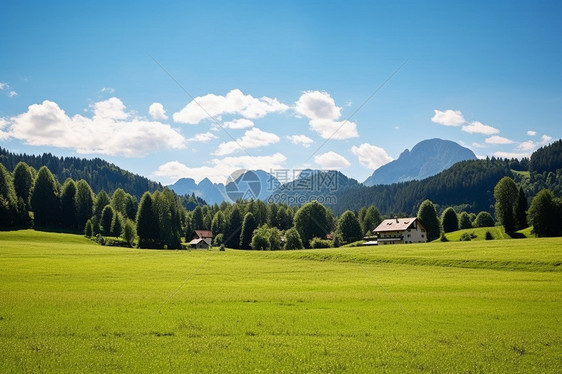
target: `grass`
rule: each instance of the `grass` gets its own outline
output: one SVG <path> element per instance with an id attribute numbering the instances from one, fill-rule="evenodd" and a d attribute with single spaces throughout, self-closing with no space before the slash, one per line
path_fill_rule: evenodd
<path id="1" fill-rule="evenodd" d="M 27 231 L 0 233 L 0 372 L 273 372 L 339 372 L 362 373 L 380 372 L 491 373 L 519 372 L 557 373 L 562 365 L 562 298 L 562 238 L 438 243 L 300 251 L 261 252 L 241 251 L 156 251 L 99 246 L 81 236 Z"/>

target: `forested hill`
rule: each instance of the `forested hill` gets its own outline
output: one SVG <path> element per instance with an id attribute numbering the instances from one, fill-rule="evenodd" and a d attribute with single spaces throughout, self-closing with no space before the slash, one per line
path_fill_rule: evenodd
<path id="1" fill-rule="evenodd" d="M 336 192 L 337 204 L 330 206 L 335 213 L 339 214 L 347 209 L 358 211 L 362 207 L 373 204 L 384 214 L 415 215 L 422 201 L 428 198 L 439 207 L 456 206 L 464 210 L 476 213 L 483 210 L 494 213 L 494 200 L 493 191 L 495 186 L 502 177 L 509 176 L 522 186 L 528 199 L 533 198 L 542 188 L 548 188 L 557 196 L 562 196 L 562 139 L 543 147 L 532 154 L 530 159 L 517 160 L 497 159 L 474 160 L 460 162 L 432 177 L 419 181 L 414 181 L 389 185 L 380 185 L 368 187 L 362 185 L 352 189 Z"/>
<path id="2" fill-rule="evenodd" d="M 0 161 L 9 171 L 13 171 L 18 162 L 22 161 L 37 170 L 42 166 L 47 166 L 60 183 L 64 183 L 67 178 L 78 180 L 85 179 L 96 194 L 103 189 L 110 194 L 117 188 L 121 188 L 139 199 L 144 192 L 148 191 L 152 192 L 163 188 L 161 184 L 122 169 L 110 163 L 99 158 L 91 159 L 91 160 L 73 157 L 56 157 L 49 153 L 38 156 L 34 155 L 18 154 L 12 153 L 1 147 L 0 148 Z"/>

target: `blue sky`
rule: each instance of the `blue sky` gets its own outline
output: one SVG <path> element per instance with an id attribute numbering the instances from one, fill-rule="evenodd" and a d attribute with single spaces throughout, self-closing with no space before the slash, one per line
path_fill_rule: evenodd
<path id="1" fill-rule="evenodd" d="M 478 156 L 525 157 L 539 147 L 562 137 L 562 41 L 562 4 L 557 1 L 496 2 L 304 1 L 264 2 L 128 2 L 29 2 L 3 1 L 0 6 L 0 146 L 15 152 L 39 154 L 47 151 L 59 156 L 100 157 L 131 171 L 168 184 L 183 176 L 224 182 L 229 173 L 239 168 L 271 170 L 313 168 L 338 169 L 362 182 L 378 167 L 422 140 L 437 137 L 456 141 L 473 150 Z"/>

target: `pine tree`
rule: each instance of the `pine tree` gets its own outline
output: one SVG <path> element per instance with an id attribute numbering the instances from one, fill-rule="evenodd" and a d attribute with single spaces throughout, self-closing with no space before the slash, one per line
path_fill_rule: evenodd
<path id="1" fill-rule="evenodd" d="M 92 190 L 89 185 L 85 180 L 81 179 L 76 184 L 75 207 L 76 205 L 76 217 L 77 227 L 83 227 L 88 219 L 92 217 L 94 205 L 94 195 Z"/>
<path id="2" fill-rule="evenodd" d="M 432 241 L 438 239 L 440 236 L 440 225 L 436 210 L 434 204 L 429 200 L 424 200 L 420 206 L 417 216 L 427 231 L 427 237 L 428 241 Z"/>
<path id="3" fill-rule="evenodd" d="M 226 247 L 233 248 L 239 248 L 240 240 L 240 234 L 242 226 L 242 217 L 238 206 L 237 204 L 233 206 L 232 210 L 229 215 L 229 219 L 226 220 L 225 224 L 225 228 L 224 243 Z"/>
<path id="4" fill-rule="evenodd" d="M 515 216 L 516 230 L 520 230 L 525 228 L 528 226 L 527 217 L 528 204 L 527 199 L 522 187 L 519 187 L 518 193 L 518 197 L 515 206 L 515 210 L 514 212 Z"/>
<path id="5" fill-rule="evenodd" d="M 94 215 L 99 218 L 101 218 L 101 216 L 102 212 L 105 207 L 106 206 L 110 204 L 110 199 L 107 193 L 103 190 L 102 190 L 97 194 L 96 199 L 94 205 Z"/>
<path id="6" fill-rule="evenodd" d="M 452 207 L 446 208 L 442 215 L 442 225 L 444 233 L 448 233 L 450 232 L 457 231 L 459 228 L 458 216 Z"/>
<path id="7" fill-rule="evenodd" d="M 258 226 L 253 214 L 249 211 L 244 217 L 240 238 L 240 242 L 239 247 L 242 249 L 250 249 L 250 245 L 254 231 Z"/>
<path id="8" fill-rule="evenodd" d="M 110 236 L 112 233 L 112 225 L 115 213 L 113 208 L 109 205 L 103 208 L 101 219 L 101 225 L 102 235 L 106 236 Z"/>
<path id="9" fill-rule="evenodd" d="M 158 223 L 158 218 L 154 213 L 152 196 L 150 192 L 145 192 L 141 199 L 136 219 L 136 229 L 139 240 L 138 244 L 139 248 L 153 248 L 159 235 L 157 221 Z"/>
<path id="10" fill-rule="evenodd" d="M 25 205 L 25 210 L 27 211 L 31 210 L 30 203 L 30 199 L 31 193 L 33 186 L 33 174 L 31 168 L 24 162 L 19 162 L 16 166 L 13 173 L 13 180 L 15 192 L 18 199 L 22 199 Z"/>
<path id="11" fill-rule="evenodd" d="M 43 166 L 39 170 L 35 179 L 34 185 L 31 196 L 31 206 L 33 210 L 35 223 L 37 225 L 43 225 L 54 226 L 57 224 L 59 215 L 59 199 L 57 182 L 53 175 L 47 167 Z"/>
<path id="12" fill-rule="evenodd" d="M 83 227 L 83 225 L 78 226 L 76 223 L 76 206 L 75 202 L 76 190 L 76 185 L 74 181 L 69 178 L 65 182 L 62 188 L 61 197 L 60 196 L 61 204 L 61 222 L 64 228 L 75 229 L 79 227 Z"/>
<path id="13" fill-rule="evenodd" d="M 2 164 L 0 164 L 0 228 L 6 228 L 11 226 L 15 223 L 17 216 L 17 201 L 13 183 L 10 174 Z"/>

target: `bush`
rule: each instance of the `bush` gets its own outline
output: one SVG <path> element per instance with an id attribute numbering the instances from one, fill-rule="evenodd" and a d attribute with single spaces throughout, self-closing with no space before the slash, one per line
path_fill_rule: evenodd
<path id="1" fill-rule="evenodd" d="M 442 233 L 440 239 L 441 242 L 447 242 L 449 241 L 445 234 L 446 233 Z"/>
<path id="2" fill-rule="evenodd" d="M 87 220 L 85 227 L 85 235 L 87 238 L 91 238 L 93 234 L 93 225 L 91 221 L 92 220 Z"/>
<path id="3" fill-rule="evenodd" d="M 222 233 L 220 233 L 216 235 L 214 239 L 214 245 L 216 246 L 220 246 L 224 244 L 224 234 Z"/>
<path id="4" fill-rule="evenodd" d="M 219 250 L 220 251 L 225 251 L 225 245 L 223 244 L 221 244 Z"/>
<path id="5" fill-rule="evenodd" d="M 478 214 L 476 218 L 476 227 L 494 227 L 495 223 L 493 218 L 490 213 L 486 212 L 487 211 L 483 211 L 479 213 Z"/>
<path id="6" fill-rule="evenodd" d="M 327 240 L 315 237 L 310 242 L 310 247 L 314 249 L 325 248 L 331 248 L 332 244 L 333 243 L 329 240 Z"/>
<path id="7" fill-rule="evenodd" d="M 490 231 L 486 231 L 485 236 L 485 240 L 493 240 L 494 238 L 491 232 Z"/>
<path id="8" fill-rule="evenodd" d="M 460 241 L 471 241 L 472 239 L 471 235 L 467 233 L 463 233 L 460 238 Z"/>

